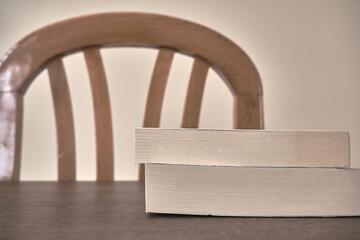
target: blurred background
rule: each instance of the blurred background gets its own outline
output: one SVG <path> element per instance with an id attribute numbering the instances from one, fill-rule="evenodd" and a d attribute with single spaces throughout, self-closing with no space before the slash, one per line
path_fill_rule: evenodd
<path id="1" fill-rule="evenodd" d="M 360 168 L 360 1 L 354 0 L 225 0 L 221 1 L 205 0 L 184 0 L 180 1 L 158 0 L 147 1 L 143 0 L 98 0 L 64 0 L 60 1 L 48 0 L 0 0 L 0 54 L 4 55 L 9 48 L 26 35 L 39 28 L 54 22 L 76 16 L 102 12 L 129 11 L 158 13 L 186 19 L 209 27 L 223 34 L 240 46 L 248 54 L 255 64 L 262 78 L 264 96 L 265 130 L 343 130 L 351 132 L 351 167 Z M 134 142 L 133 127 L 141 127 L 148 86 L 157 51 L 152 49 L 119 48 L 102 50 L 111 97 L 115 147 L 115 180 L 137 180 L 137 167 L 133 163 Z M 55 124 L 47 72 L 43 71 L 34 81 L 25 96 L 24 125 L 21 170 L 21 180 L 57 180 Z M 91 96 L 83 54 L 76 54 L 65 58 L 65 65 L 68 76 L 75 120 L 77 155 L 77 179 L 82 180 L 95 180 L 95 152 L 94 127 Z M 203 128 L 232 128 L 232 96 L 222 80 L 211 70 L 206 85 L 200 125 Z M 166 128 L 179 127 L 192 60 L 186 56 L 177 53 L 171 71 L 164 102 L 161 126 Z"/>

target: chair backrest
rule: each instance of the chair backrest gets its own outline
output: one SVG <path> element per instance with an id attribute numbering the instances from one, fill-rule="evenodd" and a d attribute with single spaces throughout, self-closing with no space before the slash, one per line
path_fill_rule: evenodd
<path id="1" fill-rule="evenodd" d="M 254 65 L 244 51 L 228 39 L 209 28 L 187 21 L 162 15 L 138 13 L 105 13 L 74 18 L 50 25 L 28 35 L 7 52 L 0 63 L 0 180 L 19 180 L 23 108 L 23 97 L 28 87 L 36 75 L 45 68 L 48 70 L 55 111 L 57 134 L 58 160 L 58 177 L 59 181 L 75 180 L 75 142 L 72 110 L 66 75 L 62 61 L 62 56 L 83 50 L 89 75 L 94 106 L 95 120 L 97 171 L 97 181 L 113 180 L 113 142 L 110 103 L 108 89 L 103 65 L 99 49 L 103 47 L 124 46 L 147 47 L 159 49 L 149 89 L 143 123 L 143 127 L 159 127 L 162 104 L 170 67 L 175 51 L 193 56 L 194 61 L 183 112 L 181 128 L 197 128 L 198 124 L 205 81 L 209 67 L 213 68 L 221 77 L 229 87 L 234 97 L 234 128 L 259 129 L 263 127 L 262 92 L 260 77 Z M 139 177 L 143 179 L 143 168 L 141 168 Z"/>

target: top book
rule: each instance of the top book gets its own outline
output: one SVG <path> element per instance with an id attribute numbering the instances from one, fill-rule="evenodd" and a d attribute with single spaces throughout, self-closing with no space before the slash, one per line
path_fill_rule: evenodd
<path id="1" fill-rule="evenodd" d="M 204 129 L 171 129 L 149 128 L 135 128 L 135 163 L 177 164 L 215 166 L 265 167 L 350 167 L 349 152 L 349 133 L 338 131 L 276 131 L 254 130 L 226 130 Z"/>

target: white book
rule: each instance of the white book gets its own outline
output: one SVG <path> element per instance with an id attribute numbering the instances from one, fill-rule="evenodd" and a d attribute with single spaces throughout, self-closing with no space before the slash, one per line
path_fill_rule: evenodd
<path id="1" fill-rule="evenodd" d="M 220 130 L 198 129 L 168 129 L 146 128 L 135 129 L 135 159 L 136 163 L 157 163 L 211 166 L 232 166 L 255 167 L 350 167 L 349 152 L 349 133 L 338 131 L 275 131 L 253 130 Z"/>
<path id="2" fill-rule="evenodd" d="M 208 215 L 231 216 L 260 216 L 264 217 L 281 216 L 360 216 L 360 169 L 340 168 L 349 166 L 349 135 L 345 132 L 301 131 L 222 130 L 182 129 L 141 129 L 135 129 L 135 163 L 145 163 L 146 212 L 158 213 Z"/>
<path id="3" fill-rule="evenodd" d="M 292 217 L 303 216 L 360 216 L 360 169 L 310 168 L 260 168 L 205 166 L 198 166 L 167 164 L 145 164 L 146 204 L 146 212 L 159 213 L 206 215 L 231 216 Z"/>

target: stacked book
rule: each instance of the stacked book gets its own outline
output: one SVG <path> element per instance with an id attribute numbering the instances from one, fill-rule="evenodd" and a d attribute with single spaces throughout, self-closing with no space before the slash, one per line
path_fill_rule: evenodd
<path id="1" fill-rule="evenodd" d="M 310 131 L 274 131 L 252 130 L 217 130 L 195 129 L 171 129 L 139 128 L 135 131 L 135 163 L 145 163 L 145 178 L 146 212 L 158 213 L 235 216 L 360 216 L 360 169 L 350 168 L 349 137 L 348 132 Z"/>

